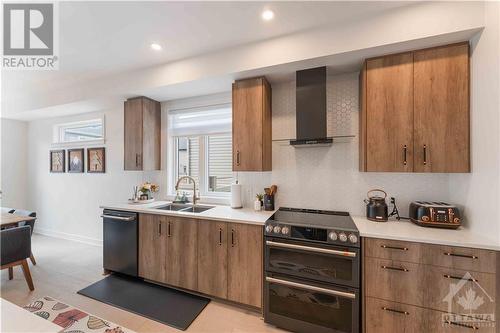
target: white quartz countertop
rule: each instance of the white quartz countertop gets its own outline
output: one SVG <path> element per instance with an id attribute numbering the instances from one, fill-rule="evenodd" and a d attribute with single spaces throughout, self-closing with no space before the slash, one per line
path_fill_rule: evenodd
<path id="1" fill-rule="evenodd" d="M 245 223 L 260 225 L 264 225 L 267 219 L 268 219 L 273 215 L 275 211 L 257 211 L 247 208 L 234 209 L 228 206 L 204 204 L 200 204 L 200 206 L 212 206 L 215 207 L 200 213 L 182 212 L 157 209 L 155 208 L 172 203 L 168 201 L 154 201 L 156 202 L 145 204 L 137 204 L 121 203 L 105 205 L 101 205 L 100 208 L 135 212 L 140 213 L 145 213 L 162 215 L 190 217 L 202 219 L 216 220 L 228 222 Z"/>
<path id="2" fill-rule="evenodd" d="M 489 239 L 482 235 L 473 232 L 466 228 L 462 227 L 455 230 L 449 229 L 430 228 L 418 226 L 407 220 L 382 222 L 374 222 L 362 217 L 354 216 L 353 219 L 362 237 L 390 239 L 414 242 L 436 244 L 463 247 L 477 248 L 500 251 L 500 243 Z"/>

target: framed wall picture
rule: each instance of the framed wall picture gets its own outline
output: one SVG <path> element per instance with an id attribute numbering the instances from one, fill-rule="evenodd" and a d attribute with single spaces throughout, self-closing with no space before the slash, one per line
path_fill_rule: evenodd
<path id="1" fill-rule="evenodd" d="M 99 148 L 87 148 L 87 172 L 92 173 L 104 173 L 105 171 L 105 150 L 104 146 Z"/>
<path id="2" fill-rule="evenodd" d="M 82 148 L 80 149 L 68 149 L 68 172 L 71 173 L 83 173 L 84 171 L 84 149 Z"/>
<path id="3" fill-rule="evenodd" d="M 65 166 L 65 150 L 52 150 L 49 155 L 50 163 L 50 172 L 53 173 L 63 173 L 66 171 Z"/>

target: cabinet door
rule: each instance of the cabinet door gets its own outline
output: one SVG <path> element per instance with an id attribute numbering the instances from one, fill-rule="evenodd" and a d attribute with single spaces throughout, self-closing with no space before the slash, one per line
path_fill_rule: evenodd
<path id="1" fill-rule="evenodd" d="M 165 232 L 166 234 L 166 222 L 164 217 L 156 215 L 144 214 L 140 214 L 139 219 L 139 276 L 154 281 L 166 283 L 166 263 L 165 258 L 167 254 Z"/>
<path id="2" fill-rule="evenodd" d="M 360 150 L 366 154 L 366 171 L 409 172 L 413 171 L 413 53 L 404 53 L 367 60 L 366 67 L 366 106 L 362 103 L 366 110 L 366 115 L 361 115 L 367 126 L 362 127 L 361 131 L 366 131 L 362 136 L 365 141 L 366 148 Z"/>
<path id="3" fill-rule="evenodd" d="M 167 283 L 176 286 L 188 289 L 196 290 L 197 286 L 197 223 L 195 219 L 186 218 L 168 217 L 166 229 L 167 245 L 166 267 L 167 271 Z"/>
<path id="4" fill-rule="evenodd" d="M 415 143 L 415 163 L 414 168 L 416 172 L 470 172 L 469 131 L 469 47 L 467 43 L 453 45 L 414 52 L 414 121 Z"/>
<path id="5" fill-rule="evenodd" d="M 142 98 L 128 99 L 124 104 L 124 170 L 142 170 L 143 140 L 143 125 Z"/>
<path id="6" fill-rule="evenodd" d="M 227 224 L 223 222 L 218 222 L 203 220 L 198 220 L 198 291 L 207 294 L 222 298 L 227 298 Z"/>
<path id="7" fill-rule="evenodd" d="M 142 140 L 143 144 L 142 165 L 142 170 L 160 170 L 161 168 L 161 108 L 160 103 L 144 97 L 143 102 L 143 136 Z"/>
<path id="8" fill-rule="evenodd" d="M 262 304 L 263 259 L 263 231 L 261 226 L 242 224 L 229 224 L 228 237 L 228 299 L 230 300 L 260 308 Z"/>
<path id="9" fill-rule="evenodd" d="M 271 170 L 271 97 L 270 86 L 264 78 L 254 78 L 237 81 L 233 84 L 233 96 L 232 100 L 233 110 L 233 171 L 260 171 Z"/>

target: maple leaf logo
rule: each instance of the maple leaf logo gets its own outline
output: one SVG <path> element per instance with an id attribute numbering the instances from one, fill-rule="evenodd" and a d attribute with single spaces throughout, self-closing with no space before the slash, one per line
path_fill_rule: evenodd
<path id="1" fill-rule="evenodd" d="M 480 296 L 476 296 L 476 292 L 472 289 L 470 289 L 466 291 L 466 293 L 465 297 L 463 296 L 459 296 L 458 300 L 458 304 L 460 304 L 464 309 L 465 310 L 470 310 L 468 311 L 476 310 L 484 303 L 484 299 Z"/>

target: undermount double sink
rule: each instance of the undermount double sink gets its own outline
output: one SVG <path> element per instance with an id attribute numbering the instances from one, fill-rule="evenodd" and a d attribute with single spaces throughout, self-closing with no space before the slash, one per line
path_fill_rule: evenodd
<path id="1" fill-rule="evenodd" d="M 174 203 L 163 206 L 157 207 L 155 209 L 165 210 L 172 211 L 184 212 L 197 213 L 201 213 L 207 210 L 214 208 L 214 206 L 195 205 L 187 204 L 177 204 Z"/>

